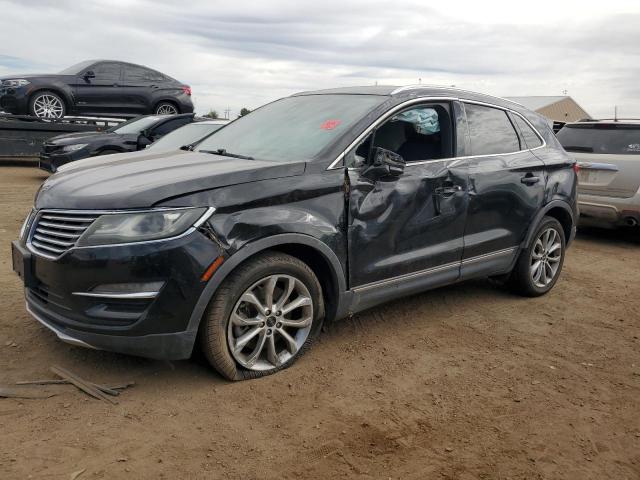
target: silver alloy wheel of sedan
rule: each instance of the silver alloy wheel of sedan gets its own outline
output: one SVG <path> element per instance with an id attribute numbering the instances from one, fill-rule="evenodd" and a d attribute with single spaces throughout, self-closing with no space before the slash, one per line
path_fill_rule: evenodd
<path id="1" fill-rule="evenodd" d="M 282 365 L 294 357 L 304 344 L 310 332 L 314 318 L 313 303 L 309 290 L 302 281 L 290 275 L 274 274 L 257 281 L 242 294 L 232 310 L 227 329 L 227 342 L 232 356 L 239 364 L 248 369 L 261 371 L 273 369 Z"/>
<path id="2" fill-rule="evenodd" d="M 49 94 L 43 94 L 36 97 L 33 102 L 33 110 L 36 116 L 40 118 L 59 118 L 63 117 L 64 107 L 60 98 Z"/>
<path id="3" fill-rule="evenodd" d="M 177 109 L 174 105 L 167 103 L 163 103 L 158 106 L 156 110 L 156 114 L 161 115 L 174 115 L 178 113 Z"/>
<path id="4" fill-rule="evenodd" d="M 554 280 L 558 272 L 562 256 L 562 241 L 560 235 L 555 228 L 550 227 L 541 232 L 535 241 L 531 254 L 530 272 L 534 285 L 539 288 L 545 288 Z"/>

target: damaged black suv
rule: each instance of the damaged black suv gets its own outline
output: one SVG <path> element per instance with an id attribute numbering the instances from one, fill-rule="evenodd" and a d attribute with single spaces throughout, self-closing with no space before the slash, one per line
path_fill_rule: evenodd
<path id="1" fill-rule="evenodd" d="M 188 359 L 197 341 L 213 367 L 230 380 L 253 378 L 287 367 L 307 349 L 325 321 L 340 318 L 394 298 L 477 277 L 500 277 L 523 295 L 536 296 L 548 292 L 559 279 L 566 248 L 576 232 L 576 174 L 573 160 L 561 148 L 544 118 L 510 101 L 455 89 L 419 86 L 348 88 L 301 93 L 268 104 L 211 135 L 191 151 L 169 152 L 147 157 L 90 160 L 52 176 L 43 184 L 18 240 L 13 243 L 13 266 L 25 283 L 27 310 L 63 340 L 83 346 L 162 359 Z"/>

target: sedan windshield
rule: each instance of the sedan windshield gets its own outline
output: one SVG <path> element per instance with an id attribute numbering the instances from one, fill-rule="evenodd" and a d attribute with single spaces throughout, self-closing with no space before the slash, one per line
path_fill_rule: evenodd
<path id="1" fill-rule="evenodd" d="M 61 75 L 77 75 L 83 73 L 85 73 L 88 68 L 96 62 L 90 59 L 90 61 L 86 61 L 75 64 L 58 72 Z"/>
<path id="2" fill-rule="evenodd" d="M 204 140 L 198 146 L 196 150 L 226 153 L 259 159 L 276 161 L 307 160 L 313 159 L 324 149 L 350 128 L 368 112 L 387 99 L 382 96 L 325 94 L 327 95 L 307 95 L 284 98 L 260 108 L 228 125 Z"/>
<path id="3" fill-rule="evenodd" d="M 201 140 L 205 137 L 222 127 L 222 124 L 193 123 L 184 126 L 164 136 L 149 146 L 148 149 L 165 151 L 172 150 L 176 150 L 183 146 L 193 144 Z"/>
<path id="4" fill-rule="evenodd" d="M 155 116 L 151 115 L 151 116 L 138 117 L 127 121 L 109 129 L 110 132 L 121 134 L 139 134 L 144 130 L 150 127 L 157 122 L 163 118 L 162 116 Z"/>

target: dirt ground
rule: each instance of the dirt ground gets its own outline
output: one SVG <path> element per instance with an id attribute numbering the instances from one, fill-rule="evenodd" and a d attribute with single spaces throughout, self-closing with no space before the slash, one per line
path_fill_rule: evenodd
<path id="1" fill-rule="evenodd" d="M 0 399 L 0 479 L 52 478 L 77 479 L 266 479 L 270 478 L 535 479 L 640 479 L 640 232 L 582 231 L 569 251 L 561 279 L 550 295 L 536 299 L 518 298 L 485 281 L 475 281 L 410 297 L 329 326 L 311 351 L 289 370 L 255 381 L 228 384 L 199 360 L 169 363 L 82 349 L 65 344 L 26 314 L 20 282 L 11 270 L 10 247 L 45 175 L 32 168 L 6 167 L 0 169 L 0 383 L 6 387 L 20 381 L 55 377 L 48 370 L 55 363 L 95 382 L 110 384 L 131 380 L 137 384 L 120 395 L 117 406 L 94 400 L 70 386 L 35 387 L 58 395 L 45 399 Z"/>

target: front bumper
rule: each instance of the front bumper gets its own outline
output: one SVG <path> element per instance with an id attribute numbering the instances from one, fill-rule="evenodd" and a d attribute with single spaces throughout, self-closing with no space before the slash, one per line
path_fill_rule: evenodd
<path id="1" fill-rule="evenodd" d="M 158 359 L 184 359 L 191 355 L 198 325 L 191 325 L 189 321 L 193 310 L 206 284 L 200 280 L 201 275 L 219 254 L 217 246 L 197 229 L 190 234 L 165 241 L 90 248 L 74 247 L 55 260 L 49 259 L 32 252 L 28 264 L 29 274 L 24 277 L 30 279 L 25 287 L 27 311 L 64 341 L 82 346 Z M 150 283 L 162 283 L 159 293 L 151 298 L 110 298 L 87 296 L 99 285 Z M 13 246 L 24 251 L 26 247 L 22 244 Z"/>
<path id="2" fill-rule="evenodd" d="M 0 110 L 17 115 L 29 115 L 28 106 L 28 96 L 27 87 L 0 87 Z"/>
<path id="3" fill-rule="evenodd" d="M 83 149 L 73 152 L 68 153 L 66 152 L 56 151 L 51 147 L 46 144 L 45 145 L 39 156 L 39 160 L 38 164 L 39 168 L 52 173 L 55 173 L 60 166 L 70 162 L 90 157 L 92 153 L 87 150 Z"/>
<path id="4" fill-rule="evenodd" d="M 578 202 L 580 213 L 580 223 L 584 224 L 595 223 L 599 223 L 614 226 L 621 226 L 623 225 L 632 226 L 640 224 L 640 189 L 634 196 L 625 198 L 594 195 L 582 194 L 578 194 Z"/>

